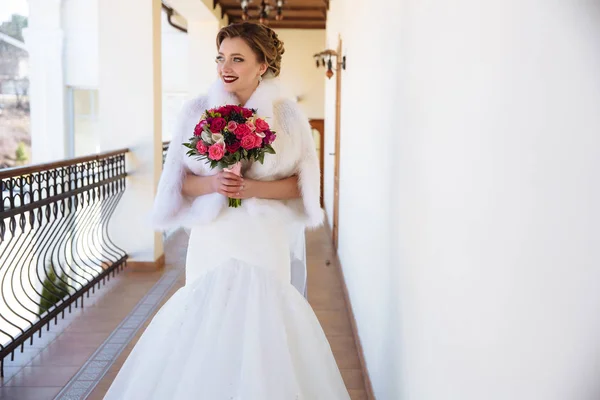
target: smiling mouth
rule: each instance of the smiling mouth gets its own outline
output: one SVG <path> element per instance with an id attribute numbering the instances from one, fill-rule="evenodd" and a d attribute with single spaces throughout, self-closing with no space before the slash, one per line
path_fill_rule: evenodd
<path id="1" fill-rule="evenodd" d="M 231 83 L 235 82 L 238 78 L 239 77 L 231 76 L 223 76 L 223 79 L 225 83 Z"/>

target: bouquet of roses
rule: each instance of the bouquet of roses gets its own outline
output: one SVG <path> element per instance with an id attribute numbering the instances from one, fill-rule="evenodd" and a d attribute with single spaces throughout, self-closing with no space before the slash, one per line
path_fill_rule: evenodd
<path id="1" fill-rule="evenodd" d="M 263 164 L 265 153 L 275 154 L 275 151 L 271 145 L 276 137 L 275 132 L 271 130 L 269 124 L 263 119 L 258 117 L 255 109 L 250 109 L 234 105 L 228 105 L 220 107 L 209 109 L 204 112 L 194 130 L 193 135 L 188 141 L 182 144 L 191 150 L 187 151 L 187 156 L 194 156 L 209 163 L 212 168 L 220 167 L 241 176 L 241 160 L 256 160 Z M 229 207 L 239 207 L 242 200 L 229 198 Z"/>

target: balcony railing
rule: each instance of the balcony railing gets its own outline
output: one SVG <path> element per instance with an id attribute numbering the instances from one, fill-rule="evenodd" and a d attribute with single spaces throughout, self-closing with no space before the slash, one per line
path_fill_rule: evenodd
<path id="1" fill-rule="evenodd" d="M 164 164 L 169 146 L 170 142 L 171 141 L 165 141 L 163 142 L 162 143 L 162 163 Z"/>
<path id="2" fill-rule="evenodd" d="M 67 310 L 84 305 L 84 296 L 97 288 L 125 266 L 128 255 L 111 240 L 108 229 L 110 219 L 125 190 L 126 182 L 125 149 L 101 154 L 53 163 L 0 170 L 0 376 L 3 376 L 4 359 L 9 355 L 14 359 L 14 351 L 23 351 L 27 340 L 32 345 L 36 334 L 41 337 L 45 326 L 48 330 L 53 319 L 56 325 L 59 316 Z"/>

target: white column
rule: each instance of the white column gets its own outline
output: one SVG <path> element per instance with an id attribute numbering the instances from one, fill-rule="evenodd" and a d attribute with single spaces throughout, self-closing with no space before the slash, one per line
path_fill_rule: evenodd
<path id="1" fill-rule="evenodd" d="M 152 231 L 146 223 L 162 168 L 161 151 L 161 49 L 160 0 L 103 0 L 98 2 L 99 12 L 99 118 L 102 151 L 127 147 L 130 151 L 127 161 L 129 175 L 125 195 L 121 200 L 111 224 L 112 239 L 127 251 L 132 261 L 149 262 L 155 261 L 163 252 L 161 235 Z"/>
<path id="2" fill-rule="evenodd" d="M 189 52 L 189 95 L 193 97 L 206 92 L 210 85 L 214 80 L 216 76 L 216 63 L 214 62 L 217 53 L 216 42 L 216 36 L 219 30 L 219 22 L 215 20 L 209 21 L 202 21 L 188 20 Z"/>
<path id="3" fill-rule="evenodd" d="M 61 0 L 29 0 L 30 15 L 28 28 L 24 31 L 25 41 L 29 53 L 30 71 L 31 134 L 32 142 L 32 162 L 36 163 L 64 159 L 66 154 L 65 96 L 63 58 L 63 45 L 64 39 L 61 24 Z"/>

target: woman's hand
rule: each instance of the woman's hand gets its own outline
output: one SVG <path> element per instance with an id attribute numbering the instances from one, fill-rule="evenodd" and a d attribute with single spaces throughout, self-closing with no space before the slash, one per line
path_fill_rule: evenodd
<path id="1" fill-rule="evenodd" d="M 248 180 L 238 176 L 230 172 L 222 171 L 213 176 L 213 191 L 230 198 L 237 198 L 241 199 L 248 198 L 247 194 L 248 190 Z"/>
<path id="2" fill-rule="evenodd" d="M 221 194 L 229 198 L 236 199 L 262 198 L 267 199 L 291 199 L 300 197 L 301 195 L 298 185 L 298 177 L 294 175 L 290 177 L 275 181 L 263 181 L 240 177 L 232 173 L 224 171 L 218 173 L 210 177 L 211 181 L 211 191 Z"/>

